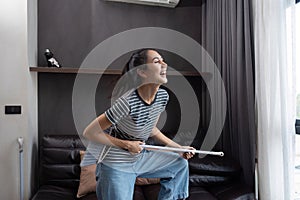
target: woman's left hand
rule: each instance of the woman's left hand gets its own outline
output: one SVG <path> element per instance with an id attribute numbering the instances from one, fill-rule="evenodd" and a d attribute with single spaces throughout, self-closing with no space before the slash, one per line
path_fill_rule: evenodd
<path id="1" fill-rule="evenodd" d="M 188 159 L 192 158 L 195 154 L 194 152 L 184 152 L 186 153 L 182 153 L 182 156 L 183 158 L 188 160 Z M 196 150 L 195 148 L 188 146 L 182 146 L 183 149 Z"/>

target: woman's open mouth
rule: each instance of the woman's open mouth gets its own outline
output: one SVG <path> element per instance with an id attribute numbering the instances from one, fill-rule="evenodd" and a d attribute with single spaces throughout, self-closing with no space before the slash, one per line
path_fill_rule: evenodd
<path id="1" fill-rule="evenodd" d="M 165 71 L 161 71 L 160 75 L 166 75 L 168 73 Z"/>

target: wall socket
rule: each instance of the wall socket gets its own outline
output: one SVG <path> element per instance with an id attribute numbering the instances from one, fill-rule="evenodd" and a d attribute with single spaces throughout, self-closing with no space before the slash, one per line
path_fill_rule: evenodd
<path id="1" fill-rule="evenodd" d="M 5 114 L 21 114 L 21 105 L 5 105 Z"/>

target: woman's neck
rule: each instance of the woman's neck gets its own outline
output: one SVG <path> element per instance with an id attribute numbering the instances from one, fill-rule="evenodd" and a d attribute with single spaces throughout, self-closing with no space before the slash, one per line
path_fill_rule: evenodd
<path id="1" fill-rule="evenodd" d="M 151 104 L 154 100 L 157 92 L 160 86 L 161 85 L 155 84 L 148 84 L 140 86 L 137 90 L 139 95 L 147 104 Z"/>

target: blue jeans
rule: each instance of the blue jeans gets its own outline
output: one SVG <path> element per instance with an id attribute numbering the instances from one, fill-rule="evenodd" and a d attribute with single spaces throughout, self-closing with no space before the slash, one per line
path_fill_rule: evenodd
<path id="1" fill-rule="evenodd" d="M 133 199 L 134 186 L 136 177 L 153 178 L 161 178 L 161 187 L 158 198 L 160 200 L 174 200 L 186 198 L 188 197 L 188 179 L 189 175 L 188 166 L 188 162 L 176 153 L 168 152 L 163 152 L 143 150 L 140 156 L 136 162 L 113 163 L 108 163 L 104 161 L 98 164 L 96 169 L 97 187 L 96 191 L 99 200 L 102 198 L 102 200 L 129 200 Z"/>

